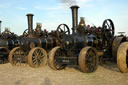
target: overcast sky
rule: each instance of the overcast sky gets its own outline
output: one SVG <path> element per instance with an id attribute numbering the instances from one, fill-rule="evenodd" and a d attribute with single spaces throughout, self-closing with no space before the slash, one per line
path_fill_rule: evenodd
<path id="1" fill-rule="evenodd" d="M 102 24 L 104 20 L 109 18 L 113 20 L 115 27 L 116 33 L 119 31 L 124 31 L 128 36 L 128 0 L 0 0 L 0 20 L 2 20 L 2 31 L 6 28 L 4 27 L 9 27 L 11 31 L 16 33 L 17 34 L 22 34 L 25 29 L 27 29 L 27 19 L 26 14 L 29 13 L 33 13 L 34 15 L 34 29 L 35 27 L 37 22 L 43 23 L 42 24 L 42 29 L 47 29 L 48 31 L 55 30 L 59 24 L 63 23 L 67 24 L 71 29 L 72 25 L 72 21 L 71 11 L 69 7 L 72 5 L 76 4 L 80 7 L 79 10 L 79 17 L 85 17 L 87 23 L 96 25 L 97 26 L 102 26 Z"/>

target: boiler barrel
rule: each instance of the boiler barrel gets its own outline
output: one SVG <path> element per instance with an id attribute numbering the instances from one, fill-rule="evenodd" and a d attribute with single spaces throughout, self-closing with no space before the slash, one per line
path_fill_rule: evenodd
<path id="1" fill-rule="evenodd" d="M 86 46 L 91 46 L 97 48 L 102 46 L 102 40 L 101 42 L 102 39 L 94 35 L 90 35 L 83 37 L 85 36 L 75 35 L 69 35 L 67 36 L 66 36 L 63 42 L 63 46 L 65 50 L 74 50 L 72 49 L 77 50 L 79 50 Z"/>
<path id="2" fill-rule="evenodd" d="M 43 48 L 48 50 L 58 45 L 58 40 L 56 38 L 48 37 L 46 38 L 40 38 L 41 42 L 42 49 Z"/>
<path id="3" fill-rule="evenodd" d="M 21 41 L 17 39 L 15 40 L 10 39 L 6 40 L 0 39 L 0 47 L 8 47 L 10 50 L 15 47 L 19 46 L 21 42 L 19 42 Z"/>
<path id="4" fill-rule="evenodd" d="M 14 49 L 12 48 L 16 47 L 20 46 L 21 42 L 19 39 L 15 39 L 15 40 L 10 39 L 8 40 L 7 41 L 7 45 L 9 49 Z"/>
<path id="5" fill-rule="evenodd" d="M 54 38 L 49 37 L 47 38 L 44 37 L 40 38 L 33 38 L 35 37 L 31 38 L 33 37 L 29 38 L 31 37 L 25 37 L 27 38 L 22 38 L 21 41 L 21 48 L 26 51 L 28 51 L 33 48 L 36 47 L 41 47 L 47 50 L 48 50 L 58 45 L 58 41 Z"/>
<path id="6" fill-rule="evenodd" d="M 29 37 L 23 37 L 25 38 L 21 38 L 20 42 L 21 40 L 21 45 L 20 46 L 23 50 L 28 51 L 33 48 L 36 47 L 41 47 L 41 43 L 39 38 Z"/>

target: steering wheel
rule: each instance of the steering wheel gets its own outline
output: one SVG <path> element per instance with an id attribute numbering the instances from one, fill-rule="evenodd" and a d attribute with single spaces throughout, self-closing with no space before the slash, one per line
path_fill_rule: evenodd
<path id="1" fill-rule="evenodd" d="M 103 35 L 107 40 L 111 40 L 114 36 L 115 30 L 113 22 L 111 19 L 107 19 L 105 20 L 104 21 L 102 27 L 102 31 Z"/>
<path id="2" fill-rule="evenodd" d="M 28 29 L 27 29 L 23 32 L 23 36 L 29 36 L 28 35 Z M 26 32 L 26 35 L 25 34 Z"/>
<path id="3" fill-rule="evenodd" d="M 57 28 L 57 37 L 59 41 L 63 41 L 62 40 L 66 34 L 69 35 L 70 33 L 69 27 L 65 24 L 60 24 Z"/>

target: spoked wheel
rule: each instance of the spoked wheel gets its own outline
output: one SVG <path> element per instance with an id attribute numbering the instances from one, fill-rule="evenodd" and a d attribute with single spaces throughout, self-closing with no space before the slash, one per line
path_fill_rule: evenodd
<path id="1" fill-rule="evenodd" d="M 95 49 L 91 47 L 87 47 L 83 48 L 80 52 L 78 59 L 78 61 L 80 68 L 82 72 L 86 72 L 87 73 L 96 71 L 96 70 L 98 66 L 98 58 L 97 53 Z"/>
<path id="2" fill-rule="evenodd" d="M 37 47 L 35 48 L 34 48 L 29 52 L 28 57 L 28 62 L 31 67 L 35 68 L 43 66 L 47 64 L 47 53 L 43 48 Z"/>
<path id="3" fill-rule="evenodd" d="M 115 31 L 114 26 L 114 25 L 111 19 L 106 19 L 103 23 L 102 28 L 104 29 L 102 29 L 104 37 L 108 40 L 109 40 L 113 39 Z"/>
<path id="4" fill-rule="evenodd" d="M 57 37 L 59 41 L 62 41 L 63 37 L 67 34 L 71 34 L 70 33 L 69 27 L 65 24 L 60 24 L 57 28 Z"/>
<path id="5" fill-rule="evenodd" d="M 9 49 L 5 47 L 0 47 L 0 64 L 3 64 L 8 62 L 8 59 Z"/>
<path id="6" fill-rule="evenodd" d="M 11 64 L 15 66 L 19 66 L 26 65 L 26 55 L 24 51 L 19 47 L 16 47 L 10 51 L 9 56 L 9 60 Z"/>
<path id="7" fill-rule="evenodd" d="M 117 54 L 117 64 L 121 72 L 126 73 L 128 73 L 128 42 L 125 42 L 121 44 L 118 49 Z"/>
<path id="8" fill-rule="evenodd" d="M 58 57 L 64 56 L 63 55 L 63 54 L 59 46 L 58 46 L 54 48 L 50 51 L 49 56 L 49 64 L 52 69 L 56 70 L 60 70 L 65 68 L 65 65 L 62 64 L 57 62 L 56 59 Z"/>

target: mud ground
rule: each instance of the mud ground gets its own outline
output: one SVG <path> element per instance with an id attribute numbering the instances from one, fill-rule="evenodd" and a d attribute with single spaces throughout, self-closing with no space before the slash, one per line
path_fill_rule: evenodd
<path id="1" fill-rule="evenodd" d="M 67 67 L 66 69 L 58 71 L 52 70 L 48 65 L 44 67 L 38 68 L 32 68 L 28 66 L 22 67 L 15 67 L 10 64 L 11 63 L 4 64 L 0 64 L 0 85 L 128 85 L 128 73 L 121 73 L 117 67 L 116 63 L 106 62 L 106 64 L 104 64 L 98 67 L 97 71 L 93 73 L 83 73 L 81 72 L 77 69 Z"/>

